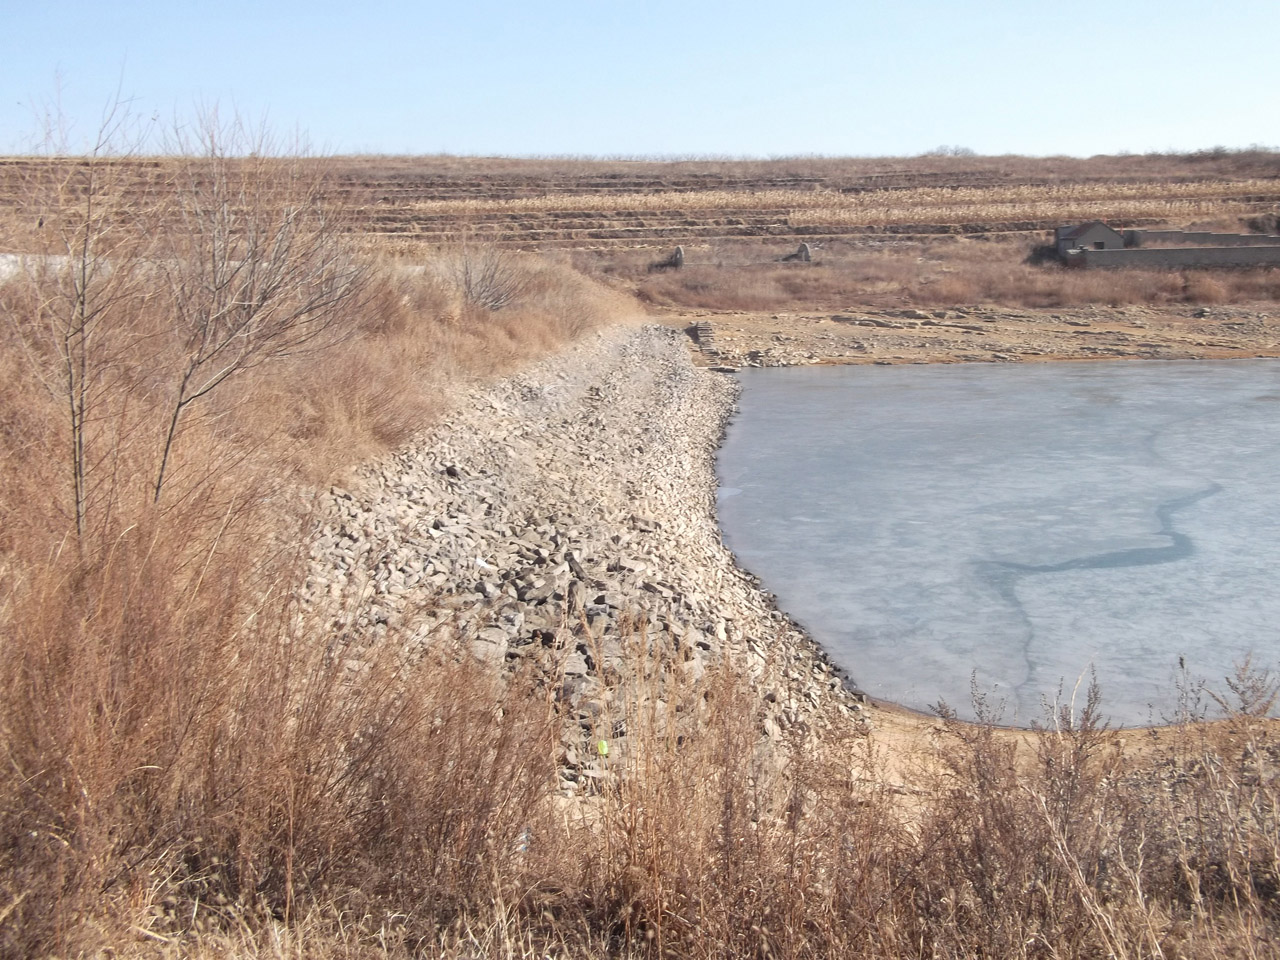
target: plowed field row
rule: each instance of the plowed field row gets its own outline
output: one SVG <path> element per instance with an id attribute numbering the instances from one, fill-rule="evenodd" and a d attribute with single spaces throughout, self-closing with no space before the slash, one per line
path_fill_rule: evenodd
<path id="1" fill-rule="evenodd" d="M 1112 209 L 1069 209 L 1056 216 L 1010 219 L 1034 211 L 1006 205 L 993 206 L 984 216 L 982 210 L 963 210 L 964 216 L 946 216 L 952 211 L 932 209 L 918 211 L 925 219 L 916 222 L 893 216 L 861 218 L 844 210 L 808 210 L 791 212 L 670 210 L 666 211 L 620 211 L 616 214 L 558 211 L 522 215 L 487 213 L 466 216 L 416 215 L 411 212 L 373 211 L 356 218 L 356 230 L 370 237 L 385 236 L 430 243 L 467 239 L 518 245 L 627 244 L 639 245 L 656 242 L 712 241 L 718 238 L 791 237 L 806 239 L 888 234 L 933 235 L 1044 232 L 1071 220 L 1107 217 L 1118 225 L 1138 226 L 1162 221 L 1171 216 L 1244 215 L 1275 210 L 1280 204 L 1280 193 L 1173 203 L 1165 201 L 1117 203 Z"/>
<path id="2" fill-rule="evenodd" d="M 927 235 L 1008 233 L 1051 229 L 1057 221 L 953 224 L 900 224 L 885 226 L 842 224 L 792 224 L 785 219 L 763 219 L 753 218 L 752 222 L 731 224 L 713 221 L 651 222 L 635 225 L 614 223 L 584 224 L 572 226 L 531 223 L 454 223 L 433 229 L 430 225 L 410 221 L 380 224 L 362 232 L 371 237 L 394 237 L 429 243 L 443 243 L 463 240 L 512 244 L 551 244 L 559 246 L 590 242 L 593 247 L 604 241 L 620 245 L 647 245 L 658 240 L 675 243 L 691 240 L 713 240 L 719 238 L 794 237 L 808 240 L 841 237 L 885 235 Z"/>
<path id="3" fill-rule="evenodd" d="M 439 158 L 373 158 L 304 161 L 325 173 L 324 196 L 357 235 L 402 247 L 472 239 L 524 248 L 646 246 L 757 237 L 813 239 L 876 235 L 1041 232 L 1064 223 L 1103 218 L 1116 226 L 1233 217 L 1280 211 L 1280 169 L 1264 156 L 1246 175 L 1222 175 L 1187 163 L 1147 177 L 1119 163 L 1082 161 L 1042 161 L 1024 158 L 1002 170 L 994 158 L 975 158 L 972 169 L 922 170 L 920 157 L 892 169 L 887 161 L 849 161 L 843 166 L 824 161 L 639 163 Z M 0 209 L 32 210 L 25 202 L 37 179 L 60 179 L 74 190 L 86 169 L 81 159 L 0 158 Z M 121 206 L 163 194 L 175 160 L 122 160 L 109 180 Z M 18 212 L 16 237 L 39 220 Z"/>

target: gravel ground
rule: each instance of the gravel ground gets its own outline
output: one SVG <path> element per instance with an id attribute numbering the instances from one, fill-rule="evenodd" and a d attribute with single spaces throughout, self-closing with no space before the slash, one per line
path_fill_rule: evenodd
<path id="1" fill-rule="evenodd" d="M 566 724 L 561 784 L 568 793 L 595 774 L 584 737 L 649 659 L 695 683 L 713 665 L 726 664 L 751 680 L 761 741 L 781 739 L 790 730 L 868 729 L 870 709 L 815 644 L 779 610 L 723 545 L 715 516 L 715 454 L 738 393 L 733 378 L 693 366 L 682 334 L 665 327 L 618 327 L 597 333 L 519 374 L 478 388 L 456 406 L 451 416 L 393 455 L 362 467 L 348 489 L 333 488 L 323 499 L 324 519 L 313 540 L 305 598 L 337 620 L 350 670 L 360 670 L 361 651 L 380 641 L 419 645 L 455 641 L 498 668 L 533 667 L 554 685 Z M 645 637 L 646 658 L 636 659 L 635 637 Z M 626 750 L 624 734 L 613 751 Z"/>

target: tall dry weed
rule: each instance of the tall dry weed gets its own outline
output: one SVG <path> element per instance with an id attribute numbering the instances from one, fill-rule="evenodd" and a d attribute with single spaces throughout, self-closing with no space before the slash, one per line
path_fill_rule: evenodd
<path id="1" fill-rule="evenodd" d="M 298 609 L 279 563 L 245 569 L 259 558 L 236 537 L 173 556 L 173 532 L 136 533 L 100 571 L 49 569 L 28 578 L 7 596 L 3 726 L 8 770 L 0 797 L 0 873 L 10 911 L 0 935 L 7 955 L 88 949 L 108 926 L 107 942 L 138 926 L 165 936 L 227 929 L 237 918 L 292 919 L 320 904 L 357 912 L 387 896 L 428 923 L 449 920 L 475 897 L 483 905 L 515 856 L 518 838 L 545 801 L 543 778 L 552 729 L 545 700 L 451 649 L 439 648 L 410 663 L 394 642 L 363 650 Z"/>
<path id="2" fill-rule="evenodd" d="M 300 493 L 422 429 L 470 379 L 493 375 L 613 319 L 618 300 L 561 267 L 522 260 L 516 267 L 529 284 L 503 309 L 454 310 L 461 294 L 428 270 L 367 261 L 365 287 L 324 320 L 324 338 L 283 339 L 257 354 L 239 349 L 251 332 L 191 341 L 179 319 L 196 304 L 141 252 L 186 221 L 175 213 L 176 195 L 120 190 L 104 157 L 101 179 L 86 182 L 80 165 L 35 171 L 77 189 L 34 191 L 46 239 L 110 237 L 113 247 L 85 257 L 41 247 L 31 267 L 0 280 L 0 452 L 0 749 L 0 955 L 78 954 L 133 942 L 177 943 L 298 922 L 320 912 L 343 924 L 392 902 L 412 914 L 417 937 L 496 899 L 519 874 L 518 837 L 543 814 L 551 725 L 545 696 L 487 671 L 448 645 L 407 659 L 403 641 L 365 648 L 337 619 L 300 608 L 296 596 L 308 520 Z M 192 342 L 235 373 L 186 394 L 168 389 L 191 369 Z M 225 263 L 232 285 L 264 278 L 252 250 Z M 305 268 L 307 257 L 277 243 L 282 277 Z M 201 314 L 216 335 L 240 296 Z M 265 164 L 252 181 L 270 206 L 275 165 Z M 334 237 L 334 264 L 356 256 Z"/>

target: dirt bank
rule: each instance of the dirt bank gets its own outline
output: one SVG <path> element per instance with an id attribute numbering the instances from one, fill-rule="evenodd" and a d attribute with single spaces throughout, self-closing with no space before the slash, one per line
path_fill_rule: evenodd
<path id="1" fill-rule="evenodd" d="M 733 378 L 693 366 L 683 334 L 660 326 L 613 328 L 519 374 L 477 389 L 459 403 L 451 417 L 391 457 L 363 467 L 346 489 L 334 488 L 323 499 L 324 521 L 312 545 L 306 595 L 314 606 L 328 605 L 345 643 L 340 653 L 354 672 L 371 643 L 457 643 L 501 668 L 534 670 L 544 678 L 567 722 L 561 765 L 562 790 L 572 794 L 600 773 L 597 742 L 622 690 L 635 689 L 635 672 L 661 660 L 670 676 L 656 687 L 661 703 L 721 664 L 750 679 L 756 698 L 754 716 L 761 742 L 782 740 L 793 727 L 814 732 L 871 728 L 878 713 L 851 689 L 817 646 L 781 612 L 722 544 L 716 517 L 714 456 L 738 394 Z M 609 725 L 611 759 L 628 750 L 625 730 Z"/>
<path id="2" fill-rule="evenodd" d="M 673 311 L 659 315 L 662 322 L 698 336 L 699 364 L 737 367 L 824 364 L 990 362 L 1035 362 L 1100 359 L 1218 359 L 1280 356 L 1280 317 L 1271 303 L 1246 306 L 1188 307 L 1168 310 L 1145 307 L 1090 307 L 1049 310 L 968 307 L 932 310 L 852 310 L 836 313 L 776 313 Z"/>

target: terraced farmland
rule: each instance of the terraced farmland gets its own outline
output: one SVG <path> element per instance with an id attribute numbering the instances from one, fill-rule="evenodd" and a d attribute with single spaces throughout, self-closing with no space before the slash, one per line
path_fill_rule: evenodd
<path id="1" fill-rule="evenodd" d="M 669 190 L 578 193 L 543 191 L 527 195 L 455 197 L 396 201 L 385 195 L 362 209 L 361 221 L 371 235 L 437 243 L 464 238 L 533 247 L 559 246 L 588 247 L 706 242 L 730 238 L 789 237 L 807 240 L 878 234 L 932 235 L 1042 231 L 1067 222 L 1101 218 L 1131 224 L 1248 215 L 1280 205 L 1280 181 L 1252 179 L 1237 182 L 1053 184 L 1015 184 L 857 189 L 818 184 L 805 189 L 756 180 L 738 187 L 687 189 L 682 183 Z"/>
<path id="2" fill-rule="evenodd" d="M 345 198 L 368 235 L 407 244 L 447 242 L 462 239 L 510 244 L 529 249 L 669 245 L 747 238 L 790 238 L 814 240 L 884 234 L 917 236 L 1042 231 L 1072 220 L 1104 218 L 1130 224 L 1246 216 L 1280 206 L 1280 180 L 1259 178 L 1218 181 L 1067 184 L 990 182 L 986 184 L 915 186 L 879 182 L 875 185 L 759 178 L 720 182 L 707 178 L 640 185 L 632 179 L 615 183 L 611 191 L 598 180 L 484 183 L 452 184 L 452 190 L 415 190 L 409 185 L 360 197 L 362 187 L 353 186 Z"/>
<path id="3" fill-rule="evenodd" d="M 326 196 L 356 230 L 375 244 L 408 252 L 417 246 L 461 241 L 493 243 L 530 250 L 656 247 L 755 238 L 814 240 L 867 237 L 1022 233 L 1047 230 L 1064 222 L 1097 218 L 1127 225 L 1250 217 L 1280 210 L 1280 156 L 1263 151 L 1175 157 L 1158 155 L 1122 158 L 1000 158 L 800 159 L 768 161 L 602 161 L 569 159 L 523 160 L 439 157 L 406 158 L 352 157 L 307 161 L 327 168 Z M 34 169 L 48 162 L 12 157 L 0 163 L 0 202 L 13 203 Z M 148 190 L 163 182 L 173 160 L 125 160 L 134 174 L 126 190 Z M 74 178 L 78 160 L 60 160 L 62 171 Z"/>

